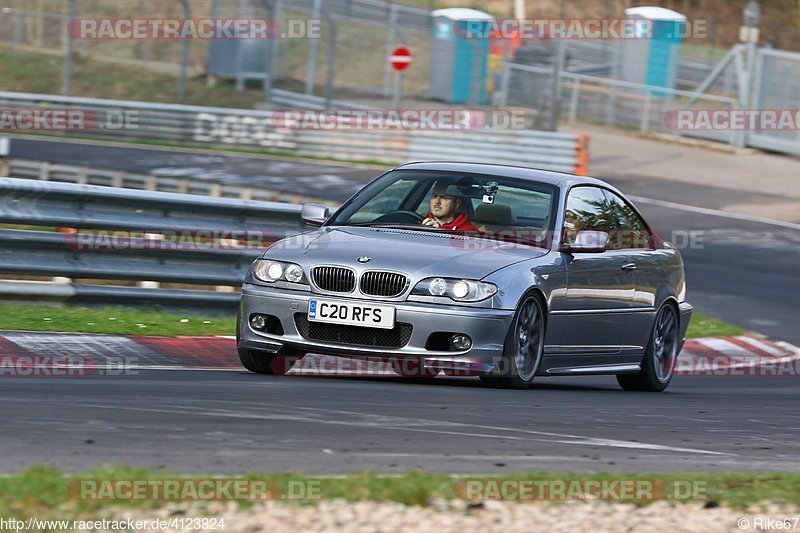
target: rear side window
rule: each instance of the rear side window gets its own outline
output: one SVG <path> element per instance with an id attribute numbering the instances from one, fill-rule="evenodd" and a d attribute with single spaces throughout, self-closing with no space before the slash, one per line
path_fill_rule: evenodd
<path id="1" fill-rule="evenodd" d="M 646 224 L 630 204 L 616 194 L 610 191 L 604 191 L 607 197 L 616 221 L 617 230 L 609 234 L 609 248 L 618 250 L 625 249 L 647 249 L 652 248 L 652 236 Z"/>

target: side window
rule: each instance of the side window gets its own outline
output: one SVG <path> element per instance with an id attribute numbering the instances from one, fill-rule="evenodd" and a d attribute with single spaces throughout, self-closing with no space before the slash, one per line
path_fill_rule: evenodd
<path id="1" fill-rule="evenodd" d="M 563 243 L 568 244 L 574 244 L 578 231 L 604 231 L 612 234 L 616 225 L 611 209 L 601 189 L 589 186 L 571 188 L 568 196 L 564 219 L 564 230 Z"/>
<path id="2" fill-rule="evenodd" d="M 651 248 L 652 244 L 651 235 L 645 223 L 632 207 L 627 202 L 617 195 L 609 191 L 605 191 L 618 225 L 618 231 L 610 234 L 609 245 L 610 249 L 646 249 Z"/>

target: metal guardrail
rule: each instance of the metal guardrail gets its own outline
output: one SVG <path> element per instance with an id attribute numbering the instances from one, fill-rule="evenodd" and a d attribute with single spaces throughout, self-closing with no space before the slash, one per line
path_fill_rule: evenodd
<path id="1" fill-rule="evenodd" d="M 265 189 L 240 185 L 233 185 L 206 178 L 202 175 L 178 177 L 138 174 L 119 170 L 91 168 L 91 167 L 52 163 L 45 161 L 0 157 L 0 176 L 15 178 L 123 188 L 197 195 L 226 198 L 298 204 L 309 201 L 333 205 L 329 200 Z"/>
<path id="2" fill-rule="evenodd" d="M 88 231 L 79 234 L 19 229 L 0 229 L 0 273 L 27 276 L 60 276 L 71 278 L 114 280 L 141 280 L 192 285 L 210 285 L 234 287 L 240 285 L 251 263 L 269 242 L 304 231 L 299 205 L 190 195 L 6 178 L 0 178 L 0 223 L 29 226 L 62 227 L 87 230 L 121 230 L 125 235 Z M 204 290 L 155 289 L 106 285 L 82 285 L 36 284 L 29 282 L 5 282 L 0 285 L 0 296 L 13 297 L 22 294 L 57 298 L 69 301 L 150 302 L 173 305 L 217 307 L 236 305 L 238 295 Z M 252 241 L 239 243 L 236 238 Z"/>
<path id="3" fill-rule="evenodd" d="M 0 92 L 0 109 L 74 109 L 98 115 L 97 123 L 104 126 L 80 131 L 82 135 L 124 140 L 150 140 L 193 145 L 237 147 L 348 161 L 371 161 L 394 164 L 423 159 L 430 159 L 509 164 L 585 174 L 588 157 L 588 140 L 586 136 L 529 130 L 474 129 L 452 130 L 410 130 L 296 129 L 282 126 L 286 123 L 270 111 L 247 110 L 69 97 L 21 93 Z"/>
<path id="4" fill-rule="evenodd" d="M 323 110 L 329 107 L 325 97 L 313 95 L 308 95 L 291 91 L 273 88 L 270 93 L 269 102 L 272 105 L 277 105 L 289 109 L 301 108 L 302 109 Z M 334 99 L 330 101 L 330 106 L 336 109 L 367 109 L 369 107 L 342 100 Z"/>

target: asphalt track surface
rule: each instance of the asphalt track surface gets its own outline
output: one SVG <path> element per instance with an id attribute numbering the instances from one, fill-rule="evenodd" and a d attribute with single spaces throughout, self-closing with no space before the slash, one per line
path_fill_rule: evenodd
<path id="1" fill-rule="evenodd" d="M 44 462 L 72 470 L 103 464 L 134 464 L 179 471 L 229 472 L 294 470 L 315 473 L 334 473 L 370 469 L 389 473 L 413 469 L 456 472 L 497 472 L 525 470 L 610 471 L 776 470 L 800 472 L 800 377 L 676 377 L 666 394 L 621 392 L 613 377 L 542 378 L 527 392 L 484 389 L 472 378 L 437 378 L 434 384 L 417 384 L 390 377 L 352 378 L 259 376 L 237 371 L 171 370 L 116 377 L 3 379 L 0 384 L 4 433 L 0 441 L 0 471 L 13 471 Z M 656 182 L 632 177 L 609 179 L 628 194 L 647 200 L 636 202 L 650 222 L 666 237 L 675 240 L 695 231 L 695 244 L 684 248 L 690 300 L 698 309 L 784 341 L 800 344 L 797 306 L 800 233 L 797 229 L 667 206 L 663 202 L 716 209 L 732 203 L 767 203 L 781 199 L 691 185 Z M 129 170 L 141 170 L 147 160 L 173 172 L 201 164 L 197 157 L 213 157 L 223 171 L 238 175 L 240 168 L 249 168 L 247 178 L 255 181 L 278 176 L 265 159 L 201 154 L 177 154 L 147 149 L 95 148 L 89 145 L 66 146 L 42 141 L 14 141 L 11 155 Z M 296 192 L 304 193 L 304 182 L 285 178 L 323 172 L 339 177 L 342 190 L 356 187 L 379 172 L 334 165 L 280 161 L 284 183 L 295 183 Z"/>
<path id="2" fill-rule="evenodd" d="M 4 378 L 1 391 L 3 435 L 0 441 L 0 471 L 15 471 L 43 462 L 74 471 L 104 464 L 132 464 L 173 471 L 222 473 L 292 471 L 327 474 L 355 471 L 401 472 L 409 470 L 456 472 L 569 471 L 655 471 L 748 470 L 800 471 L 800 424 L 796 418 L 800 392 L 796 378 L 676 377 L 666 394 L 632 393 L 619 390 L 613 377 L 541 380 L 527 391 L 485 389 L 473 378 L 439 378 L 432 384 L 412 384 L 397 378 L 264 377 L 239 371 L 144 371 L 135 376 L 83 378 Z"/>

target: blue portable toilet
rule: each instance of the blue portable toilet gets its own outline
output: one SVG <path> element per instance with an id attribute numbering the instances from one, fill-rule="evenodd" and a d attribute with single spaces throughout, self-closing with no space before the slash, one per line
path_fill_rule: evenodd
<path id="1" fill-rule="evenodd" d="M 490 34 L 494 19 L 491 15 L 470 8 L 448 8 L 433 11 L 434 23 L 434 36 L 432 53 L 429 97 L 451 103 L 460 104 L 478 103 L 483 104 L 489 102 L 486 87 L 488 65 Z"/>
<path id="2" fill-rule="evenodd" d="M 636 37 L 625 39 L 623 44 L 620 71 L 622 80 L 635 83 L 674 89 L 676 85 L 677 75 L 682 43 L 686 28 L 687 19 L 684 15 L 669 9 L 653 6 L 641 6 L 625 10 L 626 19 L 635 21 Z M 663 96 L 663 93 L 655 95 Z"/>

